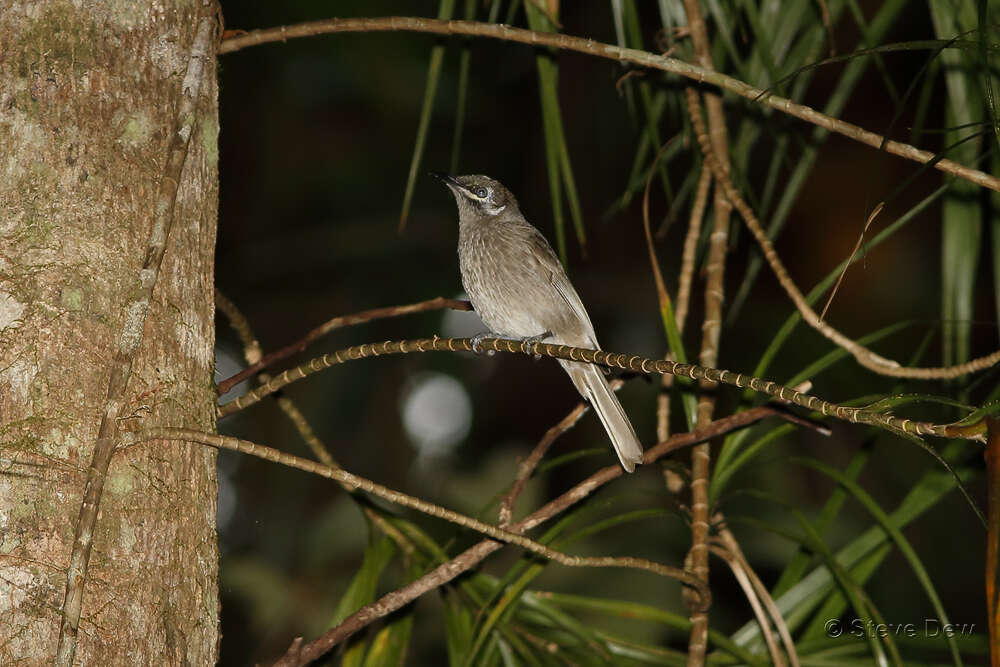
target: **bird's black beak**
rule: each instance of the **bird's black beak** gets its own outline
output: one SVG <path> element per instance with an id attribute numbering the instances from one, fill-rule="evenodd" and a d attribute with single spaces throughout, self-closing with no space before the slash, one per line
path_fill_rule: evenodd
<path id="1" fill-rule="evenodd" d="M 431 171 L 429 175 L 441 181 L 446 185 L 452 188 L 464 189 L 462 185 L 452 176 L 443 172 Z"/>

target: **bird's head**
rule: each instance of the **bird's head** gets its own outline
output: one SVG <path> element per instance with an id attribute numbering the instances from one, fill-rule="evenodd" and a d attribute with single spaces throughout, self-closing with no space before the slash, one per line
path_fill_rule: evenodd
<path id="1" fill-rule="evenodd" d="M 484 175 L 466 175 L 454 177 L 449 175 L 433 171 L 431 175 L 445 183 L 452 192 L 457 202 L 460 214 L 460 219 L 466 216 L 480 216 L 495 217 L 504 212 L 517 212 L 518 204 L 513 194 L 499 182 Z"/>

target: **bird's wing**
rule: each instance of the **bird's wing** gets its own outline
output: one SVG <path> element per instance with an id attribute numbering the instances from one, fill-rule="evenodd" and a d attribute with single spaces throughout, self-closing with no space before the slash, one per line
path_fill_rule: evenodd
<path id="1" fill-rule="evenodd" d="M 585 324 L 591 342 L 595 348 L 598 346 L 593 326 L 581 300 L 565 272 L 561 263 L 545 237 L 538 230 L 532 226 L 528 235 L 528 240 L 534 252 L 533 254 L 543 269 L 548 271 L 551 284 L 581 322 Z"/>

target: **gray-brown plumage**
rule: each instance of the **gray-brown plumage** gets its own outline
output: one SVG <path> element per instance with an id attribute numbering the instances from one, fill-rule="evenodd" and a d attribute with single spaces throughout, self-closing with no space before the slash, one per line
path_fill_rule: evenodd
<path id="1" fill-rule="evenodd" d="M 482 175 L 452 176 L 434 174 L 450 188 L 455 197 L 459 212 L 459 240 L 458 251 L 463 285 L 477 313 L 491 331 L 500 337 L 519 339 L 536 339 L 551 343 L 599 349 L 594 329 L 581 301 L 553 250 L 541 233 L 524 218 L 513 195 L 499 182 Z M 630 473 L 642 459 L 642 448 L 626 415 L 599 368 L 591 364 L 558 360 L 582 396 L 588 400 L 607 431 L 623 467 Z"/>

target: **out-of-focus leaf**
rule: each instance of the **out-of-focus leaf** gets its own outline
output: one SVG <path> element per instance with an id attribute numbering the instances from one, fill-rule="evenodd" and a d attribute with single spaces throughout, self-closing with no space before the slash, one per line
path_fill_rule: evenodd
<path id="1" fill-rule="evenodd" d="M 460 53 L 455 123 L 452 144 L 452 151 L 449 172 L 453 174 L 458 173 L 460 151 L 465 121 L 467 96 L 470 72 L 471 52 L 467 43 L 463 43 Z M 477 0 L 466 0 L 464 16 L 465 20 L 474 20 L 476 15 Z"/>
<path id="2" fill-rule="evenodd" d="M 897 529 L 902 529 L 940 501 L 955 485 L 955 480 L 951 475 L 941 469 L 932 469 L 923 474 L 889 518 Z M 801 614 L 801 609 L 812 610 L 822 598 L 817 599 L 817 595 L 823 595 L 831 581 L 831 575 L 824 566 L 813 570 L 776 600 L 777 607 L 791 626 L 791 619 Z M 846 568 L 851 568 L 867 555 L 888 541 L 888 534 L 879 526 L 873 526 L 836 553 L 837 562 Z M 759 638 L 759 626 L 754 622 L 749 622 L 731 636 L 738 644 L 745 646 Z M 942 456 L 954 464 L 968 451 L 966 443 L 952 441 L 946 446 Z M 967 477 L 971 473 L 967 470 L 961 473 Z"/>
<path id="3" fill-rule="evenodd" d="M 379 631 L 371 642 L 371 646 L 364 662 L 364 667 L 400 667 L 405 664 L 405 660 L 412 634 L 413 620 L 414 622 L 412 605 L 392 616 L 388 623 Z M 417 578 L 422 572 L 417 568 L 411 566 L 408 573 L 411 580 Z"/>
<path id="4" fill-rule="evenodd" d="M 437 44 L 432 49 L 428 69 L 427 79 L 415 145 L 410 167 L 400 218 L 400 230 L 405 229 L 407 219 L 428 133 L 444 55 L 445 45 Z M 454 8 L 454 0 L 441 0 L 438 15 L 439 19 L 450 19 Z"/>
<path id="5" fill-rule="evenodd" d="M 858 249 L 853 261 L 861 260 L 871 249 L 876 247 L 909 222 L 920 212 L 929 206 L 946 192 L 948 186 L 941 186 L 875 235 Z M 762 355 L 752 374 L 758 377 L 766 376 L 768 367 L 801 320 L 801 315 L 795 309 L 779 329 Z M 713 475 L 718 474 L 719 469 L 727 466 L 729 460 L 738 450 L 742 442 L 750 433 L 750 429 L 744 429 L 726 437 L 717 460 Z M 812 305 L 834 284 L 849 260 L 845 259 L 806 295 L 806 302 Z M 744 398 L 748 400 L 752 398 L 753 392 L 744 392 Z"/>
<path id="6" fill-rule="evenodd" d="M 804 576 L 812 559 L 809 552 L 800 548 L 788 563 L 771 592 L 773 598 L 780 598 L 790 587 Z M 824 535 L 841 509 L 847 497 L 846 492 L 838 486 L 834 490 L 824 506 L 818 518 L 815 522 L 815 528 L 818 534 Z M 868 447 L 864 447 L 854 454 L 844 473 L 850 479 L 856 479 L 867 462 L 869 454 Z M 832 619 L 839 616 L 827 616 Z"/>
<path id="7" fill-rule="evenodd" d="M 816 126 L 797 161 L 797 166 L 785 183 L 782 196 L 766 230 L 769 238 L 774 239 L 781 230 L 811 170 L 819 151 L 830 131 Z M 854 89 L 868 65 L 867 59 L 862 58 L 849 61 L 822 111 L 827 116 L 838 117 L 851 96 Z M 891 28 L 896 25 L 898 16 L 910 4 L 905 0 L 891 0 L 882 4 L 869 25 L 868 39 L 873 43 L 880 41 Z M 737 316 L 751 289 L 762 266 L 762 259 L 759 253 L 754 253 L 731 305 L 729 316 L 730 321 Z"/>
<path id="8" fill-rule="evenodd" d="M 639 80 L 638 85 L 639 93 L 643 106 L 646 124 L 645 131 L 650 146 L 658 148 L 662 143 L 657 120 L 660 114 L 656 112 L 657 102 L 653 95 L 650 84 L 644 80 Z M 624 6 L 624 21 L 625 33 L 623 46 L 640 50 L 644 49 L 642 30 L 634 0 L 626 0 Z M 657 168 L 669 212 L 674 198 L 667 169 L 669 162 L 661 154 Z M 631 197 L 631 190 L 627 190 L 623 199 L 625 205 Z M 627 79 L 625 85 L 631 85 L 632 81 Z"/>
<path id="9" fill-rule="evenodd" d="M 900 98 L 883 59 L 879 53 L 876 52 L 871 56 L 881 77 L 881 82 L 892 103 L 897 107 L 900 103 Z M 866 47 L 874 47 L 876 44 L 869 33 L 868 25 L 861 8 L 856 0 L 847 0 L 847 4 L 850 10 L 850 13 L 863 36 L 863 43 L 867 42 Z"/>
<path id="10" fill-rule="evenodd" d="M 943 362 L 947 365 L 962 363 L 970 358 L 970 341 L 974 291 L 983 222 L 977 186 L 956 178 L 942 207 L 942 286 Z M 950 126 L 969 123 L 979 119 L 981 99 L 974 69 L 966 66 L 962 52 L 947 49 L 939 55 L 945 66 L 945 82 L 948 93 L 948 105 L 945 110 L 945 125 Z M 953 6 L 938 2 L 928 2 L 936 37 L 947 39 L 976 28 L 977 23 L 976 11 L 970 2 Z M 982 142 L 978 138 L 954 148 L 951 157 L 964 164 L 974 164 Z M 945 145 L 953 144 L 960 138 L 955 132 L 945 132 Z"/>
<path id="11" fill-rule="evenodd" d="M 548 55 L 538 55 L 535 60 L 538 71 L 546 154 L 546 164 L 549 183 L 557 250 L 564 267 L 568 262 L 565 226 L 562 204 L 562 183 L 560 177 L 561 166 L 559 156 L 557 131 L 555 127 L 554 115 L 558 111 L 552 109 L 546 90 L 555 90 L 557 73 L 554 64 Z"/>
<path id="12" fill-rule="evenodd" d="M 774 502 L 782 507 L 796 520 L 803 532 L 798 534 L 774 522 L 748 517 L 728 516 L 730 522 L 743 523 L 769 531 L 816 553 L 821 559 L 828 572 L 832 574 L 831 583 L 835 582 L 838 588 L 850 602 L 854 613 L 867 628 L 883 621 L 877 609 L 851 574 L 850 569 L 845 567 L 839 562 L 821 537 L 797 508 L 788 506 L 783 500 L 763 491 L 747 490 L 748 494 Z M 892 637 L 876 637 L 874 633 L 865 633 L 875 664 L 887 664 L 887 657 L 893 657 L 893 663 L 901 665 L 901 660 Z M 793 630 L 801 621 L 801 609 L 799 614 L 784 618 L 789 630 Z M 889 652 L 887 656 L 879 640 L 881 638 Z M 813 606 L 819 603 L 820 599 L 810 601 Z M 822 593 L 826 594 L 832 587 L 825 587 Z"/>
<path id="13" fill-rule="evenodd" d="M 865 490 L 838 470 L 821 462 L 811 459 L 799 457 L 792 457 L 791 462 L 809 467 L 829 477 L 849 492 L 878 522 L 881 528 L 887 532 L 910 566 L 929 599 L 937 615 L 937 619 L 943 624 L 949 624 L 948 618 L 935 588 L 918 555 L 889 516 Z M 962 665 L 957 645 L 949 635 L 951 633 L 943 633 L 947 642 L 955 664 Z"/>
<path id="14" fill-rule="evenodd" d="M 365 552 L 361 566 L 353 578 L 340 602 L 330 623 L 331 627 L 336 625 L 374 599 L 380 577 L 396 553 L 396 547 L 390 539 L 384 536 L 380 536 L 371 540 Z M 370 646 L 369 640 L 361 638 L 350 644 L 344 655 L 341 663 L 342 667 L 355 667 L 364 664 L 365 655 Z"/>
<path id="15" fill-rule="evenodd" d="M 990 57 L 989 31 L 990 33 L 989 8 L 988 0 L 977 0 L 977 17 L 978 39 L 981 75 L 988 111 L 990 115 L 994 132 L 994 146 L 1000 149 L 1000 113 L 994 91 Z"/>
<path id="16" fill-rule="evenodd" d="M 746 436 L 728 440 L 720 452 L 715 468 L 712 474 L 711 493 L 713 497 L 717 497 L 730 477 L 752 457 L 745 452 L 741 452 L 741 446 Z M 841 348 L 834 348 L 824 356 L 812 363 L 805 369 L 794 376 L 786 384 L 790 386 L 794 386 L 805 380 L 814 378 L 820 373 L 834 363 L 847 357 L 848 353 Z M 905 327 L 907 323 L 898 323 L 862 337 L 857 340 L 861 345 L 868 345 L 892 334 Z M 757 449 L 747 450 L 756 453 Z"/>
<path id="17" fill-rule="evenodd" d="M 644 604 L 563 593 L 546 592 L 531 594 L 531 597 L 547 601 L 562 608 L 594 611 L 626 618 L 657 623 L 684 632 L 690 631 L 690 622 L 688 617 L 673 613 L 663 609 Z M 763 665 L 767 662 L 761 656 L 756 656 L 735 644 L 727 637 L 718 631 L 710 628 L 708 633 L 710 642 L 718 648 L 751 665 Z M 530 596 L 525 596 L 526 602 Z"/>
<path id="18" fill-rule="evenodd" d="M 586 238 L 578 196 L 563 128 L 558 96 L 558 68 L 552 55 L 547 53 L 536 56 L 544 128 L 546 139 L 546 153 L 558 249 L 562 262 L 566 265 L 567 258 L 562 213 L 561 190 L 565 191 L 578 241 L 585 256 L 586 253 Z M 533 2 L 527 2 L 525 6 L 529 26 L 532 30 L 550 32 L 557 30 L 550 17 Z"/>
<path id="19" fill-rule="evenodd" d="M 444 604 L 445 634 L 450 667 L 459 667 L 464 663 L 465 657 L 472 645 L 474 620 L 471 611 L 458 598 L 457 594 L 451 590 L 444 594 Z"/>

